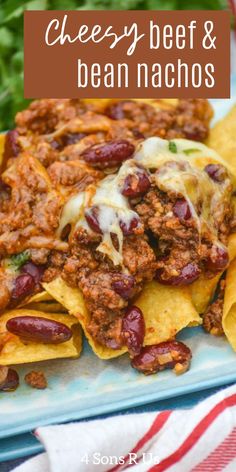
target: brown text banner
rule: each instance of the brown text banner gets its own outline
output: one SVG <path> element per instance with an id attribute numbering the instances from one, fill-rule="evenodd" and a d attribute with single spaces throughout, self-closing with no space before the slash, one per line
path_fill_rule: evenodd
<path id="1" fill-rule="evenodd" d="M 218 11 L 26 11 L 24 22 L 25 82 L 25 98 L 32 98 L 131 98 L 200 98 L 225 98 L 230 96 L 230 18 L 228 12 Z"/>

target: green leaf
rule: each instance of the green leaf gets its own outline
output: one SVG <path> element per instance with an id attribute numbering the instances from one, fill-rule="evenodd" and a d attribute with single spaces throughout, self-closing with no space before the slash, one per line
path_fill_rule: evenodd
<path id="1" fill-rule="evenodd" d="M 15 270 L 19 270 L 30 258 L 30 254 L 28 250 L 27 250 L 23 252 L 12 256 L 10 259 L 10 264 L 9 262 L 10 267 L 14 269 Z"/>
<path id="2" fill-rule="evenodd" d="M 168 144 L 169 150 L 169 151 L 176 154 L 178 151 L 177 152 L 177 147 L 174 141 L 169 141 L 169 146 Z"/>
<path id="3" fill-rule="evenodd" d="M 5 55 L 10 54 L 10 52 L 9 50 L 14 47 L 14 37 L 12 32 L 7 28 L 3 26 L 4 27 L 0 27 L 0 49 L 1 55 L 7 56 Z"/>

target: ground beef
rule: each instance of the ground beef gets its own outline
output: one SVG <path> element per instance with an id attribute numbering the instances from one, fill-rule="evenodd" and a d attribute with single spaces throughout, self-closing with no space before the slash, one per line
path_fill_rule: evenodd
<path id="1" fill-rule="evenodd" d="M 216 294 L 213 301 L 209 306 L 203 315 L 203 328 L 209 333 L 216 336 L 220 336 L 224 334 L 222 325 L 223 307 L 224 303 L 225 283 L 225 279 L 220 281 Z"/>
<path id="2" fill-rule="evenodd" d="M 110 347 L 116 348 L 120 347 L 122 343 L 121 332 L 121 321 L 125 310 L 129 302 L 142 288 L 144 281 L 153 279 L 156 269 L 156 258 L 154 252 L 150 246 L 145 235 L 136 236 L 132 236 L 125 238 L 123 248 L 123 262 L 126 269 L 126 275 L 131 275 L 134 279 L 134 286 L 128 298 L 124 298 L 116 292 L 113 286 L 114 282 L 123 278 L 122 267 L 116 267 L 100 253 L 96 251 L 97 243 L 93 242 L 89 242 L 89 234 L 85 235 L 82 229 L 74 244 L 73 256 L 67 259 L 63 269 L 62 276 L 70 285 L 79 287 L 82 291 L 88 308 L 90 312 L 91 318 L 87 328 L 90 333 L 97 341 Z M 83 243 L 78 243 L 78 238 L 83 241 Z"/>
<path id="3" fill-rule="evenodd" d="M 84 107 L 82 103 L 78 100 L 64 99 L 40 99 L 42 100 L 37 100 L 31 103 L 27 109 L 16 114 L 16 123 L 20 134 L 24 134 L 30 131 L 37 134 L 42 134 L 51 133 L 58 126 L 75 118 L 78 114 L 82 112 Z"/>
<path id="4" fill-rule="evenodd" d="M 28 109 L 16 115 L 16 130 L 14 130 L 14 140 L 8 148 L 6 160 L 15 156 L 17 152 L 30 149 L 32 154 L 46 167 L 56 161 L 74 160 L 81 159 L 81 155 L 84 150 L 92 145 L 115 139 L 127 139 L 135 143 L 150 136 L 157 136 L 168 139 L 180 137 L 202 141 L 206 139 L 209 129 L 209 123 L 212 116 L 212 109 L 207 100 L 179 100 L 176 105 L 157 100 L 147 103 L 131 101 L 116 101 L 110 106 L 106 108 L 102 103 L 83 102 L 78 100 L 60 99 L 46 99 L 32 102 Z"/>
<path id="5" fill-rule="evenodd" d="M 25 375 L 24 379 L 25 381 L 30 387 L 38 389 L 43 389 L 47 388 L 47 380 L 43 372 L 39 371 L 32 371 Z"/>
<path id="6" fill-rule="evenodd" d="M 0 252 L 2 255 L 7 254 L 14 254 L 22 251 L 27 248 L 35 248 L 30 245 L 30 237 L 40 236 L 41 240 L 41 249 L 43 246 L 43 241 L 42 236 L 53 236 L 58 225 L 62 202 L 61 196 L 52 188 L 49 177 L 45 170 L 35 158 L 28 153 L 22 153 L 14 162 L 13 166 L 8 168 L 2 175 L 3 182 L 11 189 L 7 203 L 4 210 L 1 215 L 0 242 Z"/>
<path id="7" fill-rule="evenodd" d="M 214 254 L 215 248 L 212 233 L 209 228 L 205 228 L 203 234 L 199 235 L 199 230 L 197 220 L 190 214 L 182 218 L 177 215 L 175 209 L 177 203 L 182 202 L 188 206 L 188 202 L 175 192 L 166 192 L 160 189 L 156 182 L 155 174 L 151 175 L 152 184 L 151 189 L 137 202 L 133 202 L 133 208 L 140 216 L 146 231 L 154 242 L 158 254 L 157 261 L 157 269 L 158 279 L 170 284 L 178 283 L 177 277 L 181 275 L 184 268 L 191 264 L 192 277 L 199 277 L 201 271 L 204 271 L 208 277 L 213 277 L 216 272 L 215 268 L 208 268 L 207 261 L 216 259 Z M 226 245 L 227 243 L 230 230 L 230 220 L 232 216 L 232 210 L 229 197 L 232 189 L 229 177 L 225 175 L 225 181 L 227 198 L 224 197 L 214 209 L 214 227 L 217 231 L 219 241 Z M 200 216 L 201 212 L 201 198 L 195 206 L 195 210 Z M 173 166 L 173 162 L 167 163 L 162 167 L 170 165 Z M 196 180 L 195 187 L 200 184 Z"/>
<path id="8" fill-rule="evenodd" d="M 157 100 L 156 108 L 146 103 L 139 103 L 138 107 L 136 102 L 128 100 L 126 101 L 115 103 L 108 107 L 105 111 L 109 117 L 116 120 L 127 119 L 132 120 L 134 124 L 133 128 L 135 132 L 139 131 L 140 135 L 144 137 L 157 136 L 167 139 L 179 138 L 183 137 L 199 141 L 206 139 L 209 130 L 208 125 L 213 113 L 211 108 L 206 100 L 180 100 L 176 108 L 170 106 L 165 109 L 159 109 Z"/>
<path id="9" fill-rule="evenodd" d="M 100 180 L 105 176 L 101 171 L 94 169 L 79 161 L 68 161 L 66 162 L 55 162 L 48 167 L 48 173 L 54 186 L 62 191 L 65 196 L 72 196 L 75 192 L 77 193 L 83 191 L 87 186 Z"/>

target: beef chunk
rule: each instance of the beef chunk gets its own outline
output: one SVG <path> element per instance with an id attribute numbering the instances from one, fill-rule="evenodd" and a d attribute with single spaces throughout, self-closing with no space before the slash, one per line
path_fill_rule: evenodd
<path id="1" fill-rule="evenodd" d="M 43 389 L 47 388 L 47 381 L 43 372 L 41 371 L 32 371 L 25 375 L 25 381 L 30 387 L 38 389 Z"/>

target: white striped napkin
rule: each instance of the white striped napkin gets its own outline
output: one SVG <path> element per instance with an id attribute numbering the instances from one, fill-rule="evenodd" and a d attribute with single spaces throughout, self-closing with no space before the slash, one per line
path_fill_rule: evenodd
<path id="1" fill-rule="evenodd" d="M 235 472 L 236 468 L 236 384 L 210 397 L 191 409 L 116 416 L 107 419 L 38 428 L 35 433 L 44 446 L 46 452 L 27 461 L 16 468 L 13 472 L 118 472 L 122 471 L 139 472 L 159 472 L 163 471 L 174 472 Z"/>

